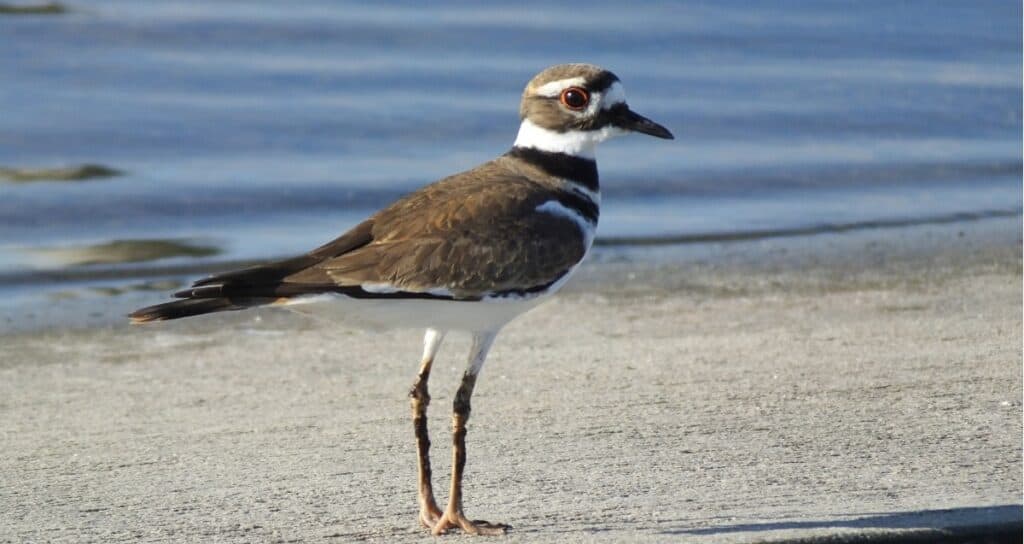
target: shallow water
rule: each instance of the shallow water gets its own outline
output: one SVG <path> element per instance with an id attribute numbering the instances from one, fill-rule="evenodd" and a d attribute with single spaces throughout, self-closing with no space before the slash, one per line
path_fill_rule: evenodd
<path id="1" fill-rule="evenodd" d="M 66 15 L 0 17 L 0 168 L 50 168 L 91 162 L 125 172 L 122 176 L 83 181 L 0 183 L 0 284 L 26 289 L 25 275 L 94 266 L 60 257 L 134 241 L 214 247 L 215 254 L 173 254 L 124 265 L 124 276 L 144 274 L 151 268 L 285 256 L 328 240 L 388 200 L 438 177 L 472 166 L 506 150 L 516 134 L 518 93 L 533 73 L 550 64 L 569 61 L 597 62 L 619 73 L 635 109 L 670 127 L 678 139 L 668 142 L 637 136 L 606 143 L 599 152 L 604 199 L 599 236 L 622 243 L 807 230 L 820 226 L 925 221 L 961 214 L 1021 213 L 1021 4 L 1014 2 L 738 2 L 642 3 L 625 11 L 621 2 L 587 2 L 585 10 L 532 1 L 498 9 L 467 3 L 356 5 L 323 0 L 302 3 L 97 0 L 70 4 Z M 64 276 L 38 276 L 45 283 Z"/>

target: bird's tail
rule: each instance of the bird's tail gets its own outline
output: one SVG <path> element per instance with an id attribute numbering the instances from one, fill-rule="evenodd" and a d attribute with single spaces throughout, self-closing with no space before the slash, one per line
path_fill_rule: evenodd
<path id="1" fill-rule="evenodd" d="M 139 309 L 129 315 L 132 324 L 140 324 L 149 322 L 169 320 L 198 315 L 216 312 L 239 310 L 259 305 L 266 301 L 249 299 L 244 301 L 235 300 L 224 297 L 217 297 L 213 298 L 193 298 L 173 301 Z"/>

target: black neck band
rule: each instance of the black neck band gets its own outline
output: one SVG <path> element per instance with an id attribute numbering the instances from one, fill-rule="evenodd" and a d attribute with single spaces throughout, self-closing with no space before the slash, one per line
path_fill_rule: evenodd
<path id="1" fill-rule="evenodd" d="M 563 153 L 543 151 L 533 148 L 515 146 L 507 154 L 536 166 L 551 176 L 572 181 L 578 183 L 587 189 L 595 192 L 599 190 L 598 173 L 596 163 L 593 159 L 581 158 Z"/>

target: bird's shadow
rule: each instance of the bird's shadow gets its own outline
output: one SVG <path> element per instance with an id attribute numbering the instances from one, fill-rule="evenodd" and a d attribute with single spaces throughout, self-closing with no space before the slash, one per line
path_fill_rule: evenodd
<path id="1" fill-rule="evenodd" d="M 945 541 L 949 539 L 937 538 L 946 535 L 954 541 L 968 540 L 984 542 L 1002 542 L 1004 536 L 1012 537 L 1018 543 L 1022 528 L 1022 504 L 1011 504 L 998 506 L 900 512 L 851 514 L 848 519 L 764 522 L 697 528 L 668 528 L 659 532 L 668 535 L 721 535 L 730 533 L 830 529 L 872 530 L 870 535 L 866 534 L 864 539 L 852 538 L 839 539 L 845 542 L 856 542 L 861 540 L 874 542 L 905 541 L 916 533 L 922 542 Z M 893 539 L 887 540 L 883 533 L 890 529 Z"/>

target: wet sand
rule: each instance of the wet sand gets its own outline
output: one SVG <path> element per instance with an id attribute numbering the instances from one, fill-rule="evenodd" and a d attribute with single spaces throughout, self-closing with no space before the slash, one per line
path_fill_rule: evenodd
<path id="1" fill-rule="evenodd" d="M 740 542 L 811 538 L 937 534 L 940 529 L 1021 531 L 1021 258 L 1019 218 L 705 246 L 608 252 L 584 269 L 565 294 L 515 321 L 502 332 L 477 385 L 468 439 L 466 506 L 469 516 L 513 524 L 508 542 L 675 541 Z M 46 330 L 0 337 L 0 541 L 111 542 L 264 542 L 433 541 L 415 525 L 415 452 L 406 394 L 418 363 L 419 332 L 364 333 L 276 311 L 201 318 L 157 326 Z M 436 489 L 447 489 L 449 408 L 469 342 L 456 333 L 444 345 L 431 384 Z M 114 306 L 97 311 L 125 313 L 131 309 Z"/>

